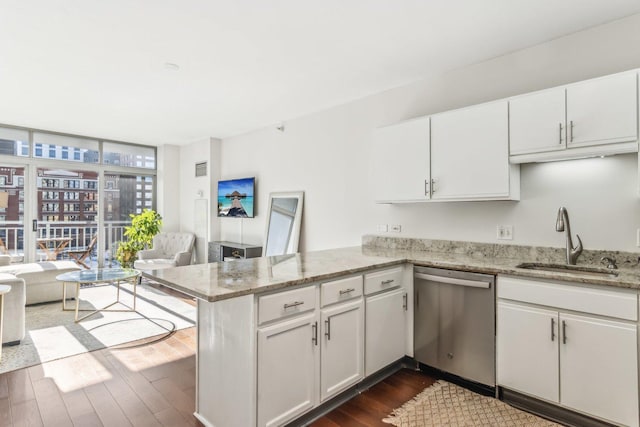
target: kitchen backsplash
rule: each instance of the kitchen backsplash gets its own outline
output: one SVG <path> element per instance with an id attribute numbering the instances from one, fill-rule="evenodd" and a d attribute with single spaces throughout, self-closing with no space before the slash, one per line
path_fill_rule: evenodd
<path id="1" fill-rule="evenodd" d="M 363 235 L 362 240 L 362 246 L 413 251 L 418 251 L 465 254 L 469 256 L 480 258 L 509 258 L 525 262 L 540 262 L 566 264 L 566 248 L 561 248 L 472 242 L 413 238 L 391 237 L 371 235 Z M 603 266 L 600 259 L 605 256 L 614 258 L 619 268 L 636 268 L 640 269 L 639 262 L 640 253 L 617 251 L 586 250 L 586 248 L 578 258 L 577 265 Z"/>

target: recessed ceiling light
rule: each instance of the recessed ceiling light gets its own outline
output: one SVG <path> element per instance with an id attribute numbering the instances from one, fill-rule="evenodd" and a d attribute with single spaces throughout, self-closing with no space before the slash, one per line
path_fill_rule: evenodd
<path id="1" fill-rule="evenodd" d="M 178 64 L 167 62 L 166 61 L 164 65 L 165 69 L 173 71 L 177 71 L 181 68 L 180 67 Z"/>

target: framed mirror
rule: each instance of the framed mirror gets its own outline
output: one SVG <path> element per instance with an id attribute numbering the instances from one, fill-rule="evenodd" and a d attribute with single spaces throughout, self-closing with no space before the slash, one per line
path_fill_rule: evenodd
<path id="1" fill-rule="evenodd" d="M 304 192 L 284 192 L 270 193 L 268 205 L 268 211 L 262 256 L 271 256 L 297 253 L 298 249 L 302 217 Z"/>

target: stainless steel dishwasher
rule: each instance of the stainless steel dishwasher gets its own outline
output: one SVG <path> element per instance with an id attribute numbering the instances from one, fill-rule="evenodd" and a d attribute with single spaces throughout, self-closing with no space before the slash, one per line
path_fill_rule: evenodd
<path id="1" fill-rule="evenodd" d="M 475 382 L 495 387 L 495 276 L 442 269 L 415 266 L 414 271 L 414 357 L 418 362 Z"/>

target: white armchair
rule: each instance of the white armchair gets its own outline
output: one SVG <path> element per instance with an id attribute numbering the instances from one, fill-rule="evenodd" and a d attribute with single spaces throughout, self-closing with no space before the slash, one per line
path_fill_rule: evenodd
<path id="1" fill-rule="evenodd" d="M 142 270 L 150 270 L 166 268 L 187 265 L 191 263 L 193 249 L 195 242 L 195 236 L 193 233 L 173 232 L 164 232 L 154 236 L 152 249 L 139 251 L 138 258 L 134 264 L 134 268 Z"/>

